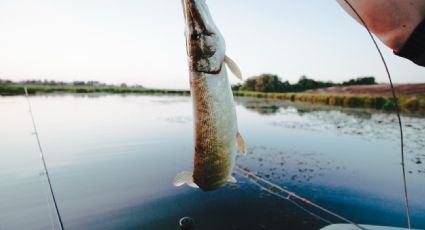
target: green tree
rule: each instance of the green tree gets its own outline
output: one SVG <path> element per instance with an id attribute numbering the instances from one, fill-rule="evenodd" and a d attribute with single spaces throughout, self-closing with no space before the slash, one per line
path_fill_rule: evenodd
<path id="1" fill-rule="evenodd" d="M 342 83 L 342 85 L 346 86 L 347 85 L 370 85 L 377 84 L 374 77 L 361 77 L 354 79 L 349 79 L 351 80 Z"/>
<path id="2" fill-rule="evenodd" d="M 269 74 L 263 74 L 246 80 L 244 84 L 238 89 L 246 91 L 269 92 L 281 92 L 283 89 L 284 83 L 282 82 L 281 81 L 277 75 Z"/>

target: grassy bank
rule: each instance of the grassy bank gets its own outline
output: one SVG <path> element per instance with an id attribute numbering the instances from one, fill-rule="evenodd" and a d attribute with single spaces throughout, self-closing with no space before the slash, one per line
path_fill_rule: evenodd
<path id="1" fill-rule="evenodd" d="M 295 102 L 297 101 L 318 104 L 356 108 L 371 108 L 381 110 L 394 110 L 395 108 L 393 99 L 391 97 L 377 96 L 348 95 L 324 94 L 298 93 L 264 93 L 258 92 L 237 91 L 233 92 L 235 96 L 262 98 L 291 101 Z M 425 98 L 411 96 L 409 97 L 400 96 L 397 101 L 401 108 L 404 112 L 421 111 L 425 111 Z"/>
<path id="2" fill-rule="evenodd" d="M 153 89 L 142 88 L 128 87 L 101 87 L 79 86 L 49 86 L 29 85 L 7 84 L 0 84 L 0 95 L 4 96 L 13 95 L 20 95 L 24 94 L 24 87 L 27 87 L 29 94 L 42 93 L 99 93 L 122 94 L 130 93 L 139 94 L 162 94 L 185 95 L 190 95 L 190 92 L 187 90 L 175 90 Z"/>
<path id="3" fill-rule="evenodd" d="M 346 95 L 330 94 L 308 93 L 268 93 L 244 91 L 234 91 L 235 96 L 262 98 L 270 99 L 305 102 L 309 103 L 356 108 L 372 108 L 380 110 L 395 110 L 394 103 L 391 97 L 379 96 Z M 99 93 L 122 94 L 130 93 L 137 94 L 190 95 L 190 91 L 186 90 L 175 90 L 153 89 L 130 87 L 101 87 L 79 86 L 47 86 L 31 85 L 9 84 L 0 84 L 0 95 L 4 96 L 13 95 L 20 95 L 24 94 L 24 87 L 27 87 L 30 94 L 41 93 Z M 406 112 L 419 111 L 425 111 L 425 98 L 412 96 L 407 97 L 403 96 L 399 96 L 398 102 L 402 110 Z"/>

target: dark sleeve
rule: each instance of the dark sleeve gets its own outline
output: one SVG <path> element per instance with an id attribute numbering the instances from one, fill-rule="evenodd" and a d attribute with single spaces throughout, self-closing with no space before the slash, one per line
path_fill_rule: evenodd
<path id="1" fill-rule="evenodd" d="M 425 18 L 416 28 L 409 38 L 408 39 L 406 43 L 400 51 L 394 53 L 397 55 L 408 59 L 421 66 L 425 66 Z"/>

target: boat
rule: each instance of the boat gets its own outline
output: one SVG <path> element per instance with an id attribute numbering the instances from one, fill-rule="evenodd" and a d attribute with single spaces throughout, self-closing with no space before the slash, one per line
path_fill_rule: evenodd
<path id="1" fill-rule="evenodd" d="M 357 230 L 360 228 L 356 226 L 351 224 L 332 224 L 327 226 L 324 227 L 318 230 Z M 361 227 L 368 230 L 410 230 L 407 228 L 392 227 L 386 226 L 370 225 L 366 225 L 360 224 Z M 418 229 L 410 229 L 413 230 L 420 230 Z"/>

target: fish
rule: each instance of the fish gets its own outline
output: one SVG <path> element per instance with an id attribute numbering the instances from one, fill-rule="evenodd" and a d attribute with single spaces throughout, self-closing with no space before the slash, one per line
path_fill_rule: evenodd
<path id="1" fill-rule="evenodd" d="M 242 154 L 246 154 L 246 145 L 238 130 L 235 104 L 225 64 L 237 78 L 242 79 L 242 73 L 234 61 L 225 54 L 226 48 L 224 38 L 213 21 L 205 0 L 182 0 L 183 9 L 186 27 L 185 33 L 190 79 L 190 88 L 193 104 L 194 126 L 194 166 L 193 172 L 185 171 L 178 173 L 173 182 L 176 187 L 186 184 L 192 187 L 199 188 L 204 191 L 212 191 L 218 189 L 227 182 L 236 183 L 237 181 L 232 175 L 237 150 Z"/>

